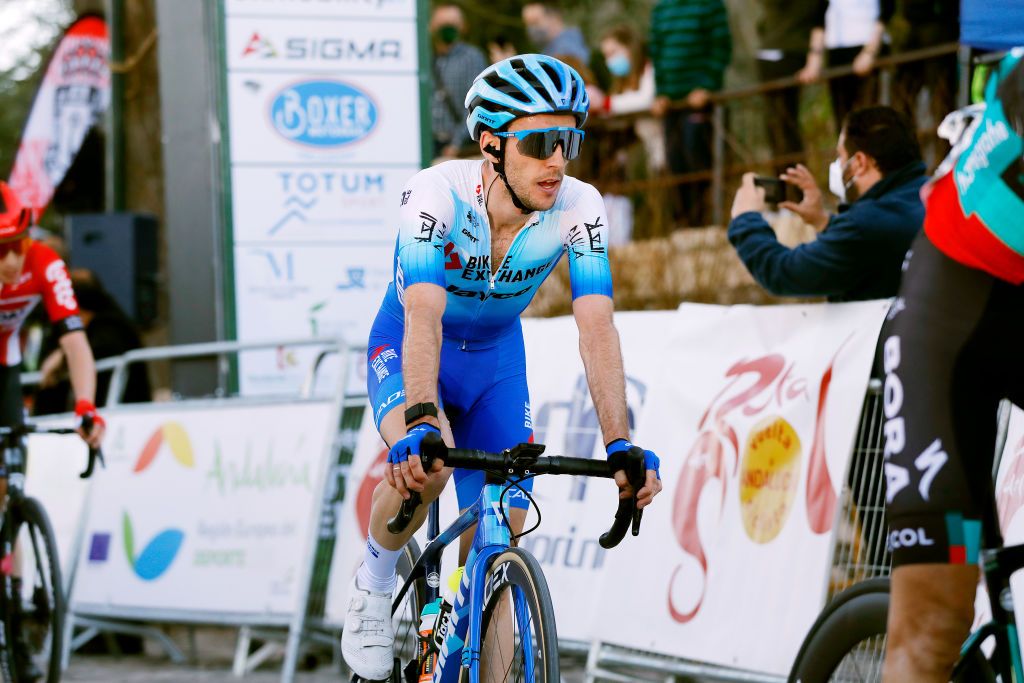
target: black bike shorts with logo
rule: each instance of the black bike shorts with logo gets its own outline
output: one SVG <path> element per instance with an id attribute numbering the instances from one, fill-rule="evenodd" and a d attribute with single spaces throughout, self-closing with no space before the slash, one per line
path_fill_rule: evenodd
<path id="1" fill-rule="evenodd" d="M 976 563 L 980 546 L 997 547 L 1002 544 L 995 508 L 992 470 L 997 428 L 996 414 L 999 401 L 1005 397 L 1020 405 L 1024 394 L 1024 286 L 1016 286 L 950 259 L 936 248 L 923 233 L 915 240 L 899 293 L 882 331 L 881 360 L 885 378 L 883 394 L 885 447 L 884 451 L 890 548 L 894 566 L 921 563 Z"/>

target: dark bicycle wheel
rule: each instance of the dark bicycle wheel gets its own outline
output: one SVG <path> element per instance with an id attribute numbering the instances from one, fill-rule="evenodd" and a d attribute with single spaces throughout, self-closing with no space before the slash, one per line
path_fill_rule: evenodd
<path id="1" fill-rule="evenodd" d="M 839 594 L 822 612 L 809 631 L 798 653 L 789 678 L 789 683 L 877 683 L 881 681 L 890 594 L 890 587 L 888 578 L 874 578 L 857 584 Z M 997 677 L 991 665 L 979 648 L 974 648 L 958 666 L 952 683 L 996 683 Z"/>
<path id="2" fill-rule="evenodd" d="M 25 646 L 34 668 L 43 674 L 46 683 L 57 683 L 60 679 L 65 610 L 65 598 L 55 536 L 47 514 L 41 504 L 33 498 L 25 498 L 16 503 L 7 519 L 15 524 L 14 535 L 19 562 L 15 567 L 15 573 L 20 575 L 21 594 L 12 597 L 20 601 L 20 610 L 7 610 L 6 622 L 9 626 L 7 639 L 8 651 L 16 669 L 24 668 L 25 664 L 15 653 L 16 641 L 20 639 Z M 25 674 L 19 673 L 17 681 L 25 680 Z"/>
<path id="3" fill-rule="evenodd" d="M 809 631 L 798 653 L 789 677 L 789 683 L 878 683 L 881 679 L 888 608 L 890 599 L 888 578 L 876 578 L 859 583 L 837 595 L 822 612 Z"/>
<path id="4" fill-rule="evenodd" d="M 485 683 L 558 683 L 560 679 L 557 635 L 552 601 L 546 580 L 536 559 L 522 548 L 512 548 L 498 555 L 493 561 L 486 575 L 483 609 L 481 667 L 481 681 Z"/>

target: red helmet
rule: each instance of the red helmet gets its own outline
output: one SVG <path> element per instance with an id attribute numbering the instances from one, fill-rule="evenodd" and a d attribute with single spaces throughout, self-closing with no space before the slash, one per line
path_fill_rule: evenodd
<path id="1" fill-rule="evenodd" d="M 0 243 L 25 236 L 32 222 L 32 212 L 30 208 L 23 207 L 13 190 L 4 182 L 0 180 Z"/>

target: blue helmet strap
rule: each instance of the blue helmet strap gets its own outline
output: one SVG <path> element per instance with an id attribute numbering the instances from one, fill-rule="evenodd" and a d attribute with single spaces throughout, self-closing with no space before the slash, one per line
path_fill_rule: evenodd
<path id="1" fill-rule="evenodd" d="M 493 164 L 496 172 L 501 178 L 508 190 L 513 203 L 515 207 L 525 214 L 532 213 L 532 209 L 528 208 L 519 198 L 509 183 L 506 176 L 505 169 L 505 146 L 507 138 L 498 137 L 498 162 Z"/>

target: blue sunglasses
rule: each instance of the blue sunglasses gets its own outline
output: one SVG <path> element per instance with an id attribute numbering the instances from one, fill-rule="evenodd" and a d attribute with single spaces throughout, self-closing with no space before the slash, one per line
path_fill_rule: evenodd
<path id="1" fill-rule="evenodd" d="M 513 132 L 494 132 L 496 136 L 504 138 L 517 138 L 519 152 L 528 157 L 544 160 L 549 158 L 554 152 L 557 145 L 561 144 L 564 157 L 567 161 L 575 159 L 579 154 L 580 147 L 585 136 L 585 131 L 569 127 L 551 127 L 553 128 L 530 129 Z"/>

